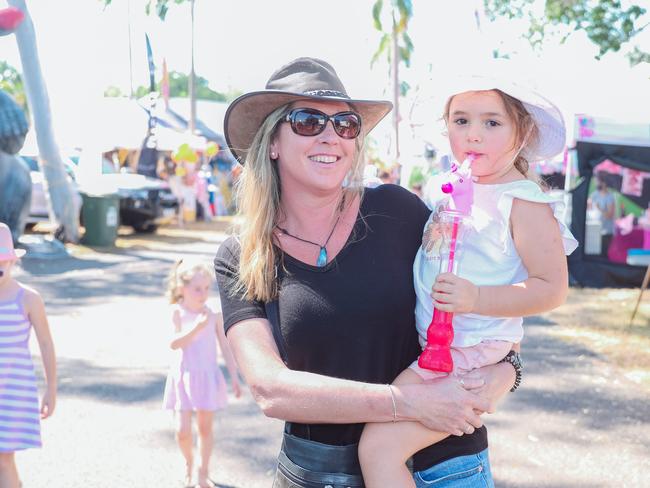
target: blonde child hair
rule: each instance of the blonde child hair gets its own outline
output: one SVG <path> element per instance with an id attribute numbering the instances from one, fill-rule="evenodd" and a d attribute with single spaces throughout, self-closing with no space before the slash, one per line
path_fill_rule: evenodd
<path id="1" fill-rule="evenodd" d="M 198 274 L 202 274 L 210 278 L 210 280 L 214 280 L 214 276 L 212 268 L 205 262 L 200 260 L 189 258 L 180 258 L 174 264 L 167 278 L 167 287 L 166 294 L 170 304 L 176 304 L 182 302 L 182 288 L 186 285 Z"/>

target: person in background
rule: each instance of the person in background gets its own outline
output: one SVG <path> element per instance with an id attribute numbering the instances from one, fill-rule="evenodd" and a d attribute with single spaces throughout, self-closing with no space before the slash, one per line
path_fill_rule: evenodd
<path id="1" fill-rule="evenodd" d="M 596 190 L 592 192 L 589 196 L 587 204 L 587 209 L 595 209 L 599 211 L 601 226 L 601 255 L 607 257 L 609 248 L 614 234 L 615 226 L 615 222 L 616 200 L 614 195 L 610 190 L 603 176 L 599 173 L 597 176 L 597 183 Z"/>
<path id="2" fill-rule="evenodd" d="M 215 412 L 227 406 L 227 385 L 217 362 L 217 342 L 220 347 L 229 373 L 233 390 L 236 397 L 241 395 L 236 365 L 227 342 L 223 328 L 222 315 L 208 306 L 207 302 L 213 281 L 212 268 L 201 262 L 181 258 L 176 262 L 169 275 L 167 295 L 172 306 L 170 312 L 170 347 L 174 352 L 165 387 L 163 403 L 164 408 L 176 412 L 178 423 L 176 435 L 178 444 L 185 461 L 185 486 L 194 488 L 192 417 L 195 413 L 199 440 L 200 461 L 197 480 L 199 488 L 207 488 L 217 486 L 209 477 L 209 464 L 214 442 L 212 429 Z"/>
<path id="3" fill-rule="evenodd" d="M 43 300 L 37 291 L 20 283 L 12 277 L 12 269 L 24 254 L 24 250 L 14 249 L 10 228 L 5 224 L 0 222 L 0 337 L 0 440 L 0 488 L 19 488 L 21 484 L 15 462 L 15 451 L 42 447 L 40 420 L 50 417 L 55 411 L 57 391 L 56 355 Z M 30 331 L 34 328 L 45 375 L 45 391 L 39 404 L 37 382 L 29 347 Z"/>

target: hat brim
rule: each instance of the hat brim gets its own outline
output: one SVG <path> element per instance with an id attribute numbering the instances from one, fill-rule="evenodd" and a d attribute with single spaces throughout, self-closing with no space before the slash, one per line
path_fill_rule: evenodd
<path id="1" fill-rule="evenodd" d="M 26 253 L 26 251 L 22 249 L 13 249 L 12 252 L 5 254 L 0 254 L 0 261 L 9 261 L 19 259 L 23 257 Z"/>
<path id="2" fill-rule="evenodd" d="M 229 148 L 238 161 L 243 164 L 247 153 L 259 128 L 268 115 L 281 106 L 300 100 L 311 100 L 325 102 L 341 102 L 349 104 L 357 112 L 361 115 L 363 135 L 367 135 L 392 109 L 392 103 L 388 101 L 362 100 L 339 97 L 310 95 L 273 90 L 266 90 L 244 94 L 232 102 L 226 112 L 224 120 L 224 134 Z"/>

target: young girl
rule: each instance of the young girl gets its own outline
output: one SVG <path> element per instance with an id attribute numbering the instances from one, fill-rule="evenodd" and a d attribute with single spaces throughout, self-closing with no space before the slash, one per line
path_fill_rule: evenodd
<path id="1" fill-rule="evenodd" d="M 198 473 L 198 486 L 202 488 L 216 486 L 209 478 L 208 472 L 213 440 L 212 428 L 214 412 L 224 408 L 227 402 L 227 386 L 217 362 L 217 340 L 224 357 L 236 398 L 241 395 L 236 366 L 227 343 L 223 327 L 221 314 L 211 310 L 206 304 L 213 281 L 213 272 L 207 264 L 180 259 L 170 272 L 168 283 L 168 296 L 172 305 L 171 314 L 172 337 L 169 344 L 175 355 L 167 379 L 163 401 L 164 407 L 178 413 L 177 441 L 186 464 L 185 486 L 193 486 L 193 462 L 192 413 L 196 412 L 199 440 L 200 462 Z"/>
<path id="2" fill-rule="evenodd" d="M 463 237 L 463 251 L 458 275 L 439 271 L 437 251 L 440 235 L 439 212 L 445 209 L 445 203 L 436 204 L 425 228 L 423 243 L 414 261 L 414 283 L 416 290 L 416 322 L 423 346 L 434 308 L 453 313 L 454 338 L 452 343 L 453 373 L 464 384 L 463 375 L 476 368 L 510 359 L 510 351 L 523 337 L 522 317 L 547 311 L 562 304 L 569 288 L 565 254 L 571 253 L 578 244 L 561 221 L 562 200 L 543 192 L 529 176 L 529 162 L 551 158 L 563 149 L 565 138 L 564 124 L 559 110 L 541 96 L 505 82 L 475 77 L 465 80 L 464 85 L 447 99 L 444 115 L 453 156 L 459 163 L 469 160 L 474 181 L 470 223 Z M 362 437 L 359 454 L 367 488 L 386 486 L 395 488 L 416 486 L 405 464 L 408 458 L 420 449 L 447 437 L 449 433 L 435 432 L 416 422 L 367 424 Z M 421 383 L 447 374 L 422 369 L 415 362 L 395 380 L 395 384 Z M 459 427 L 455 435 L 470 434 L 483 425 L 477 411 L 471 422 Z M 423 486 L 445 475 L 439 471 L 416 476 L 415 482 Z"/>
<path id="3" fill-rule="evenodd" d="M 56 362 L 54 348 L 42 298 L 36 291 L 16 281 L 11 275 L 12 268 L 20 257 L 24 255 L 24 251 L 14 249 L 10 228 L 5 224 L 0 222 L 0 488 L 18 488 L 20 484 L 14 457 L 15 451 L 41 446 L 39 413 L 42 420 L 48 417 L 54 412 L 56 401 Z M 39 407 L 37 386 L 34 368 L 28 346 L 31 326 L 34 330 L 38 341 L 45 375 L 45 392 Z"/>

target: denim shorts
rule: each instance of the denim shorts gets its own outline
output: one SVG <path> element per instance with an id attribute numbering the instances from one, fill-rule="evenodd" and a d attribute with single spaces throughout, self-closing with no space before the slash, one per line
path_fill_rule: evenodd
<path id="1" fill-rule="evenodd" d="M 494 483 L 491 473 L 487 448 L 478 454 L 457 457 L 447 460 L 432 467 L 421 471 L 415 472 L 413 475 L 417 488 L 431 487 L 440 488 L 494 488 Z"/>

